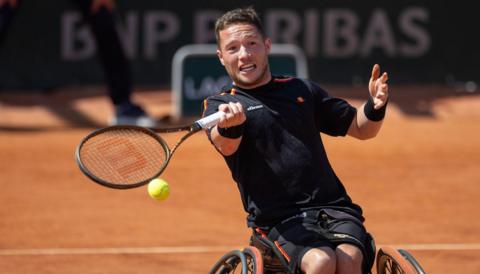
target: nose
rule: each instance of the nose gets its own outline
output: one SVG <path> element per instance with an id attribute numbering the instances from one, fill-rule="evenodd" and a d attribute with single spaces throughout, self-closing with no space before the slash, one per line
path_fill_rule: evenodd
<path id="1" fill-rule="evenodd" d="M 242 46 L 241 45 L 239 56 L 240 59 L 245 59 L 249 58 L 251 54 L 246 47 Z"/>

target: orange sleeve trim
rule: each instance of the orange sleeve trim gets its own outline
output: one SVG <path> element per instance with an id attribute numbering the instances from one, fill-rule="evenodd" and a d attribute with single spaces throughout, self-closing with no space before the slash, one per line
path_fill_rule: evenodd
<path id="1" fill-rule="evenodd" d="M 274 82 L 280 83 L 283 83 L 288 82 L 294 79 L 294 77 L 289 77 L 287 78 L 276 78 L 275 77 Z"/>
<path id="2" fill-rule="evenodd" d="M 202 117 L 206 116 L 205 115 L 206 110 L 208 106 L 208 102 L 207 99 L 204 99 L 203 104 L 203 108 Z"/>

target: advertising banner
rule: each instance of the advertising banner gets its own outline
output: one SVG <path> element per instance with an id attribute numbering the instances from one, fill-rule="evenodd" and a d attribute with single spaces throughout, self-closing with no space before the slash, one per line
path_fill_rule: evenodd
<path id="1" fill-rule="evenodd" d="M 311 78 L 321 83 L 336 84 L 362 84 L 367 82 L 372 64 L 377 63 L 390 72 L 392 83 L 444 83 L 450 80 L 480 81 L 480 43 L 477 35 L 476 10 L 469 1 L 404 1 L 285 1 L 281 0 L 271 1 L 194 1 L 118 0 L 115 7 L 118 33 L 130 63 L 135 85 L 171 87 L 173 55 L 184 45 L 215 43 L 214 22 L 224 11 L 238 7 L 253 6 L 261 16 L 266 32 L 275 44 L 292 44 L 298 46 L 305 53 Z M 96 45 L 88 26 L 74 1 L 58 0 L 43 1 L 21 1 L 4 38 L 0 43 L 0 89 L 17 88 L 46 89 L 66 85 L 104 84 L 104 74 L 97 55 Z"/>

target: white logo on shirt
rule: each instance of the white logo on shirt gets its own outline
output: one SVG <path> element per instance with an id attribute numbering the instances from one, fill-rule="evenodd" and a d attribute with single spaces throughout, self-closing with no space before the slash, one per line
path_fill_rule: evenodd
<path id="1" fill-rule="evenodd" d="M 265 106 L 261 105 L 258 105 L 254 106 L 249 106 L 247 109 L 247 111 L 251 111 L 263 108 Z"/>

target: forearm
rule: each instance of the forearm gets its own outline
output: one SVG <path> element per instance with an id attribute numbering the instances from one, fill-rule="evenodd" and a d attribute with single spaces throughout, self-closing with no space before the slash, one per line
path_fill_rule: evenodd
<path id="1" fill-rule="evenodd" d="M 235 153 L 240 145 L 242 138 L 242 136 L 235 138 L 237 136 L 231 136 L 232 138 L 226 137 L 221 135 L 219 132 L 218 126 L 216 126 L 210 130 L 210 136 L 211 140 L 217 149 L 221 154 L 225 156 L 229 156 Z"/>
<path id="2" fill-rule="evenodd" d="M 381 128 L 386 111 L 388 100 L 388 83 L 387 85 L 388 75 L 385 71 L 380 77 L 380 65 L 375 64 L 372 70 L 372 74 L 369 83 L 369 90 L 370 96 L 366 103 L 361 106 L 357 111 L 357 113 L 351 124 L 347 133 L 349 135 L 362 140 L 369 139 L 375 137 Z"/>
<path id="3" fill-rule="evenodd" d="M 365 109 L 365 104 L 364 104 L 358 109 L 357 114 L 353 122 L 356 124 L 355 127 L 357 131 L 356 138 L 363 140 L 374 138 L 377 135 L 381 128 L 383 123 L 383 119 L 379 121 L 372 121 L 366 117 L 364 107 Z"/>
<path id="4" fill-rule="evenodd" d="M 348 135 L 352 136 L 359 139 L 364 140 L 372 138 L 376 136 L 380 130 L 382 125 L 386 110 L 386 104 L 379 108 L 380 109 L 375 109 L 373 105 L 373 101 L 368 101 L 358 108 L 356 116 L 353 120 L 348 132 Z"/>
<path id="5" fill-rule="evenodd" d="M 217 109 L 225 114 L 220 119 L 217 125 L 210 129 L 210 139 L 218 151 L 225 156 L 229 156 L 235 153 L 240 145 L 242 139 L 246 118 L 242 105 L 238 102 L 229 102 L 231 103 L 220 104 Z"/>

